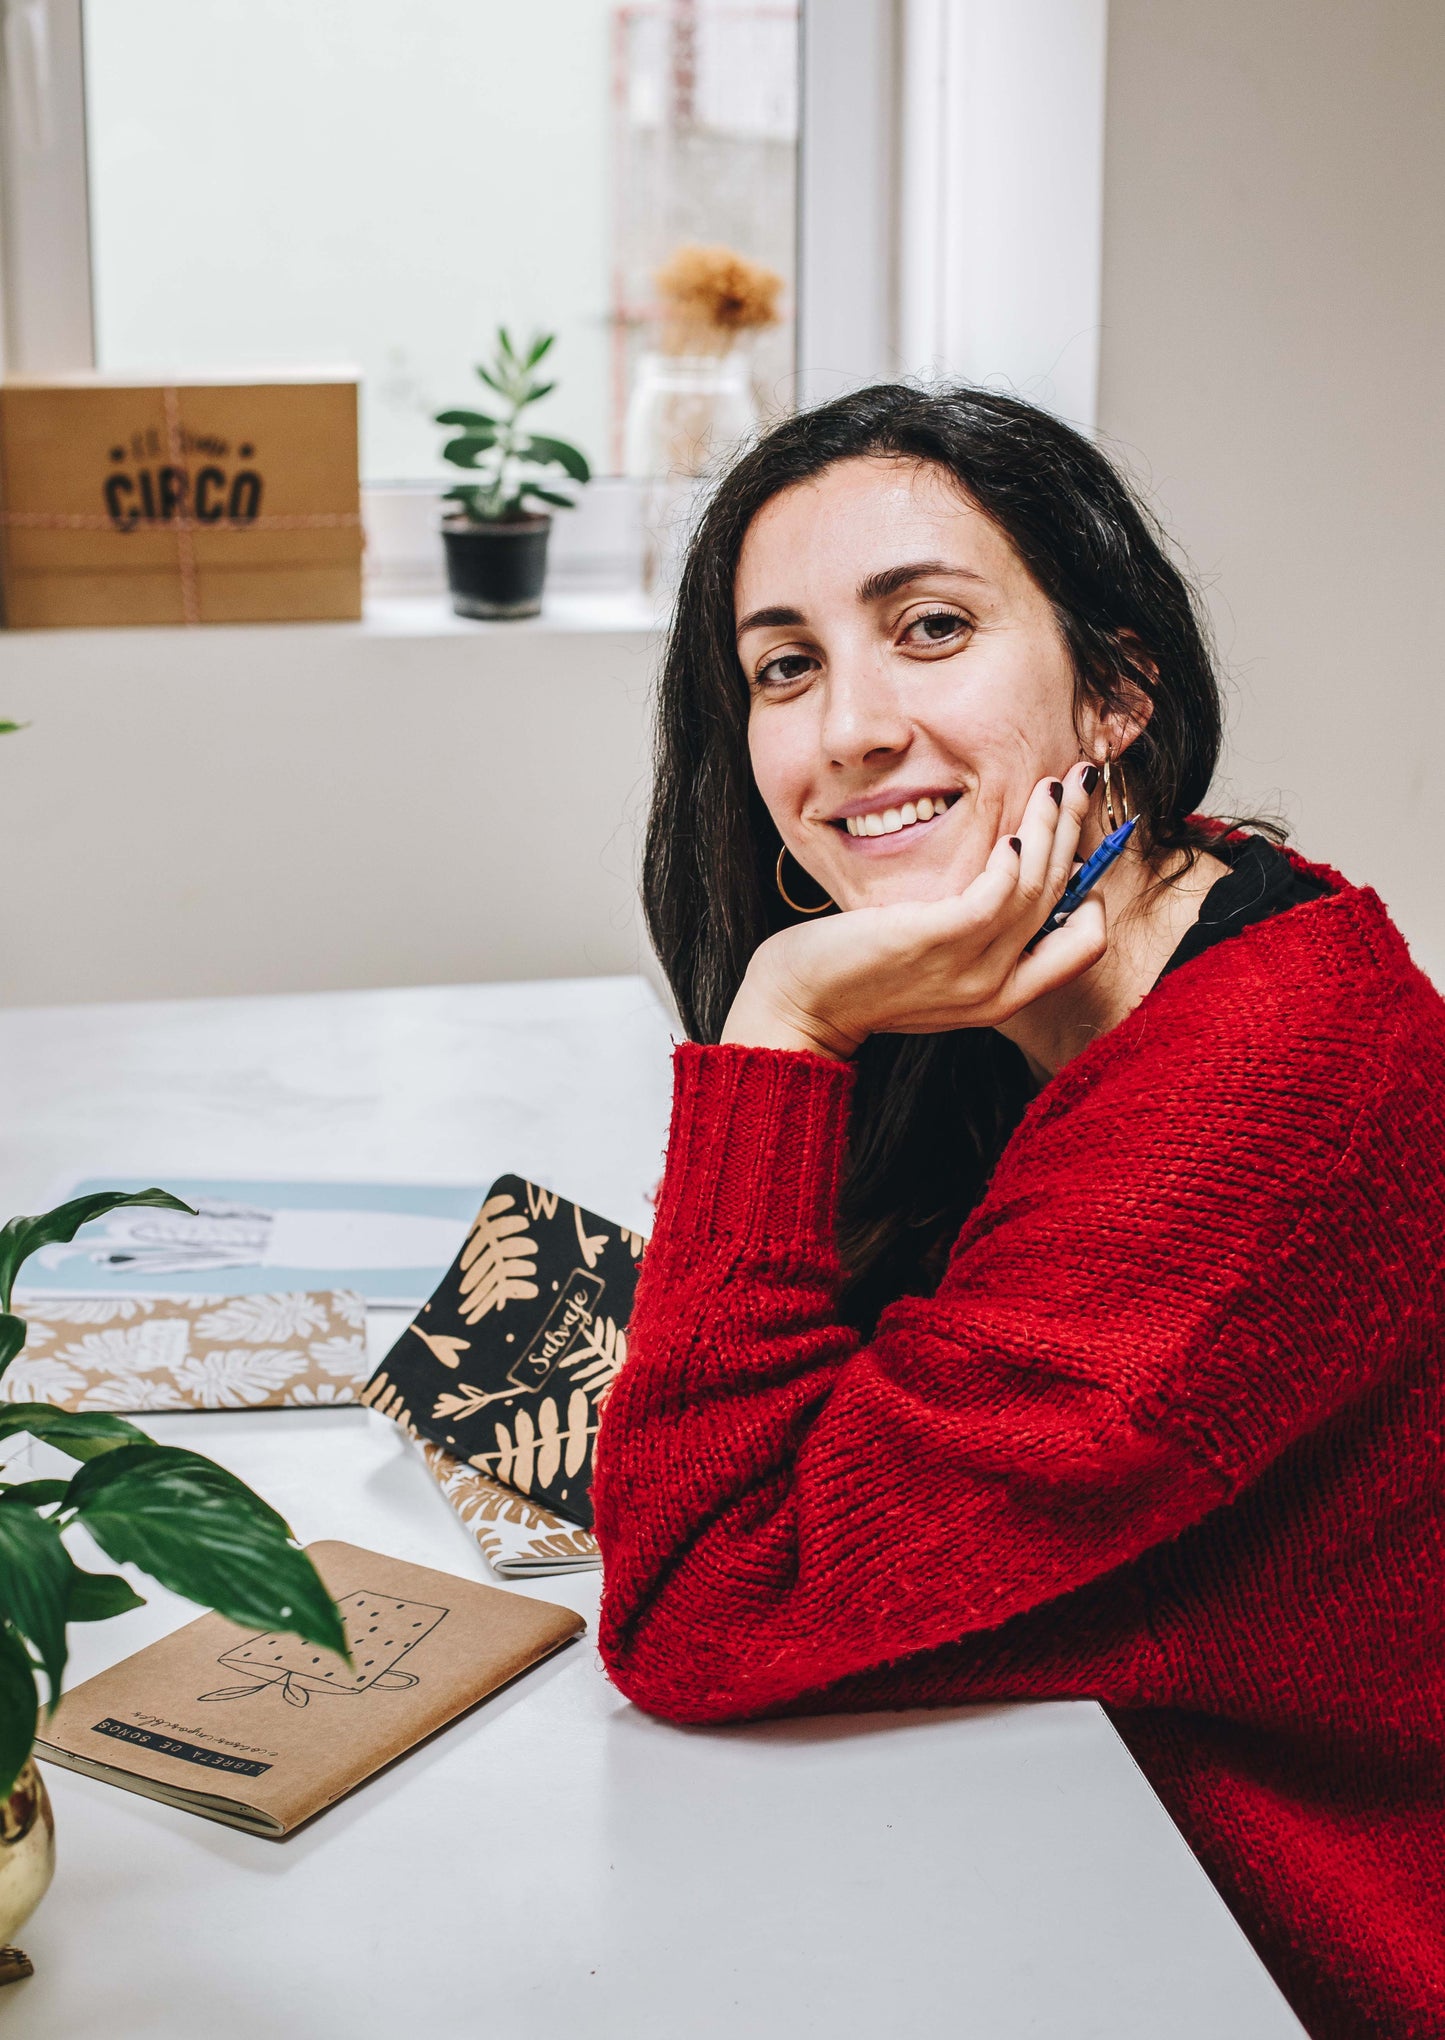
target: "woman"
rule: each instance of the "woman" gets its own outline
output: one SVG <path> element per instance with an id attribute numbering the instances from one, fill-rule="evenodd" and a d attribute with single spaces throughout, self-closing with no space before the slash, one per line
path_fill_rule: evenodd
<path id="1" fill-rule="evenodd" d="M 631 1332 L 598 1447 L 597 1524 L 607 1566 L 602 1646 L 615 1683 L 642 1707 L 679 1721 L 1034 1697 L 1099 1698 L 1314 2036 L 1445 2034 L 1445 1645 L 1441 1235 L 1445 1235 L 1445 1012 L 1374 896 L 1254 835 L 1197 818 L 1220 748 L 1219 694 L 1186 586 L 1106 460 L 1056 420 L 1004 397 L 877 387 L 783 423 L 724 480 L 690 552 L 665 670 L 646 888 L 651 928 L 692 1041 L 678 1050 L 672 1141 Z M 1074 918 L 1030 947 L 1071 873 L 1126 805 L 1139 819 L 1127 852 Z"/>

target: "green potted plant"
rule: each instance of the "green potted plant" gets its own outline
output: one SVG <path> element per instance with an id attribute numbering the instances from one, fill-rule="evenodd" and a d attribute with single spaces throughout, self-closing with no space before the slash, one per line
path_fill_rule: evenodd
<path id="1" fill-rule="evenodd" d="M 591 476 L 586 456 L 568 441 L 533 433 L 523 427 L 523 415 L 556 389 L 555 382 L 538 380 L 537 370 L 554 343 L 553 334 L 536 334 L 523 351 L 515 349 L 506 328 L 499 328 L 494 357 L 475 371 L 497 400 L 489 410 L 452 409 L 437 414 L 436 423 L 462 429 L 443 447 L 443 459 L 480 477 L 446 491 L 443 500 L 458 507 L 442 524 L 453 609 L 462 616 L 484 618 L 520 618 L 540 613 L 552 508 L 572 508 L 575 498 L 564 490 L 567 482 L 585 484 Z"/>
<path id="2" fill-rule="evenodd" d="M 72 1526 L 82 1526 L 111 1561 L 135 1564 L 163 1586 L 246 1626 L 283 1629 L 350 1660 L 341 1619 L 320 1578 L 281 1517 L 235 1476 L 199 1454 L 157 1444 L 120 1416 L 68 1412 L 49 1404 L 0 1401 L 0 1444 L 26 1433 L 80 1464 L 72 1477 L 5 1480 L 0 1468 L 0 1942 L 8 1943 L 43 1895 L 54 1869 L 53 1815 L 32 1754 L 40 1706 L 36 1676 L 44 1677 L 47 1713 L 57 1704 L 66 1665 L 68 1624 L 106 1619 L 143 1604 L 122 1575 L 93 1572 L 76 1564 L 63 1539 Z M 24 1261 L 42 1245 L 71 1240 L 82 1224 L 122 1205 L 148 1205 L 183 1211 L 192 1209 L 168 1193 L 155 1189 L 136 1193 L 100 1192 L 73 1200 L 39 1216 L 14 1218 L 0 1230 L 0 1377 L 24 1347 L 28 1327 L 10 1308 L 15 1280 Z M 9 1946 L 0 1949 L 0 1983 L 30 1973 L 27 1959 Z"/>

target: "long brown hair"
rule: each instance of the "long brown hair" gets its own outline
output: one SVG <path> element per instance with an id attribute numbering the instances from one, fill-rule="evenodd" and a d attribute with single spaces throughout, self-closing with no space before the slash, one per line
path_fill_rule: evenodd
<path id="1" fill-rule="evenodd" d="M 1186 869 L 1212 834 L 1195 816 L 1215 769 L 1222 736 L 1221 693 L 1193 593 L 1125 482 L 1093 444 L 1049 414 L 1018 400 L 965 386 L 935 392 L 884 383 L 852 393 L 779 423 L 725 474 L 700 520 L 686 559 L 659 682 L 654 790 L 646 841 L 643 896 L 649 931 L 691 1038 L 715 1042 L 755 947 L 794 918 L 772 883 L 781 840 L 752 779 L 747 742 L 749 695 L 735 647 L 734 580 L 744 538 L 756 514 L 778 493 L 846 459 L 872 456 L 924 462 L 946 471 L 1008 538 L 1051 604 L 1073 661 L 1077 699 L 1117 708 L 1136 687 L 1148 694 L 1153 713 L 1128 752 L 1128 785 L 1143 855 L 1157 867 L 1182 850 Z M 1021 1054 L 991 1029 L 937 1035 L 872 1037 L 860 1052 L 839 1227 L 852 1316 L 866 1326 L 891 1296 L 930 1285 L 1033 1091 Z"/>

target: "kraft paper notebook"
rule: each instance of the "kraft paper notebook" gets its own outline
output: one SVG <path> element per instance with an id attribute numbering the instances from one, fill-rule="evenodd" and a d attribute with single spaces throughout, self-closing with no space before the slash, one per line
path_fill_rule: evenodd
<path id="1" fill-rule="evenodd" d="M 68 1410 L 128 1413 L 293 1407 L 319 1408 L 354 1404 L 368 1372 L 365 1342 L 365 1299 L 355 1291 L 252 1293 L 226 1297 L 79 1296 L 23 1304 L 28 1326 L 26 1345 L 0 1381 L 0 1399 L 47 1402 Z"/>
<path id="2" fill-rule="evenodd" d="M 601 1410 L 627 1355 L 627 1334 L 645 1242 L 640 1235 L 516 1175 L 494 1181 L 456 1259 L 442 1282 L 362 1391 L 360 1400 L 486 1478 L 590 1532 L 592 1524 L 591 1473 Z"/>
<path id="3" fill-rule="evenodd" d="M 586 1625 L 573 1611 L 336 1542 L 307 1547 L 341 1612 L 354 1664 L 286 1634 L 248 1631 L 210 1613 L 67 1693 L 51 1720 L 42 1719 L 36 1747 L 42 1758 L 223 1823 L 271 1838 L 282 1837 L 579 1633 Z"/>

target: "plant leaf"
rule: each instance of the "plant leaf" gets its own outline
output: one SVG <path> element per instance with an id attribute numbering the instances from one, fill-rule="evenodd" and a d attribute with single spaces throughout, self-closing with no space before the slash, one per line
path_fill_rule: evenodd
<path id="1" fill-rule="evenodd" d="M 523 365 L 528 369 L 534 368 L 552 347 L 556 337 L 552 332 L 535 336 Z"/>
<path id="2" fill-rule="evenodd" d="M 135 1593 L 127 1581 L 119 1575 L 95 1574 L 75 1565 L 71 1573 L 67 1620 L 74 1622 L 105 1620 L 145 1604 L 143 1598 Z"/>
<path id="3" fill-rule="evenodd" d="M 511 361 L 515 361 L 517 357 L 514 351 L 507 328 L 503 326 L 498 326 L 498 340 L 503 354 Z"/>
<path id="4" fill-rule="evenodd" d="M 558 463 L 578 483 L 586 483 L 590 478 L 591 470 L 586 458 L 577 447 L 563 440 L 545 436 L 532 436 L 520 450 L 527 458 Z"/>
<path id="5" fill-rule="evenodd" d="M 28 1329 L 26 1321 L 7 1311 L 0 1314 L 0 1375 L 24 1347 Z"/>
<path id="6" fill-rule="evenodd" d="M 114 1562 L 139 1564 L 162 1585 L 247 1627 L 284 1629 L 350 1660 L 340 1616 L 309 1559 L 297 1548 L 283 1519 L 233 1474 L 190 1451 L 144 1443 L 126 1447 L 82 1468 L 71 1481 L 68 1500 L 94 1539 Z"/>
<path id="7" fill-rule="evenodd" d="M 540 384 L 534 384 L 529 386 L 522 400 L 522 405 L 529 405 L 537 402 L 553 392 L 557 386 L 556 381 Z"/>
<path id="8" fill-rule="evenodd" d="M 11 1630 L 0 1626 L 0 1798 L 7 1798 L 32 1749 L 38 1713 L 38 1703 L 33 1668 L 19 1640 Z"/>
<path id="9" fill-rule="evenodd" d="M 16 733 L 28 727 L 28 724 L 8 720 L 0 721 L 0 734 Z"/>
<path id="10" fill-rule="evenodd" d="M 122 1446 L 148 1442 L 144 1433 L 120 1417 L 104 1413 L 82 1414 L 59 1409 L 44 1402 L 0 1404 L 0 1439 L 25 1431 L 48 1442 L 75 1460 L 88 1461 Z"/>
<path id="11" fill-rule="evenodd" d="M 568 508 L 575 507 L 575 500 L 536 484 L 526 484 L 521 492 L 522 497 L 535 498 L 557 507 Z"/>
<path id="12" fill-rule="evenodd" d="M 14 1217 L 0 1231 L 0 1309 L 8 1313 L 15 1279 L 26 1258 L 44 1245 L 70 1242 L 83 1224 L 122 1206 L 151 1206 L 192 1213 L 194 1209 L 172 1195 L 154 1187 L 140 1192 L 100 1191 L 70 1200 L 41 1215 Z"/>
<path id="13" fill-rule="evenodd" d="M 508 394 L 502 383 L 482 364 L 477 364 L 475 370 L 478 377 L 499 395 L 506 399 Z"/>
<path id="14" fill-rule="evenodd" d="M 477 457 L 495 445 L 497 436 L 495 431 L 489 428 L 484 431 L 470 432 L 458 436 L 448 441 L 442 449 L 442 457 L 453 464 L 465 468 L 476 468 Z"/>
<path id="15" fill-rule="evenodd" d="M 487 414 L 465 409 L 452 409 L 435 414 L 434 423 L 445 425 L 453 425 L 475 428 L 481 427 L 494 428 L 498 422 L 495 418 Z"/>
<path id="16" fill-rule="evenodd" d="M 0 1505 L 13 1504 L 34 1508 L 63 1501 L 68 1491 L 68 1481 L 59 1479 L 37 1479 L 30 1481 L 0 1486 Z"/>
<path id="17" fill-rule="evenodd" d="M 52 1709 L 58 1700 L 67 1654 L 65 1627 L 73 1565 L 54 1521 L 24 1506 L 0 1509 L 0 1615 L 32 1644 L 41 1660 L 49 1688 L 49 1705 Z"/>

